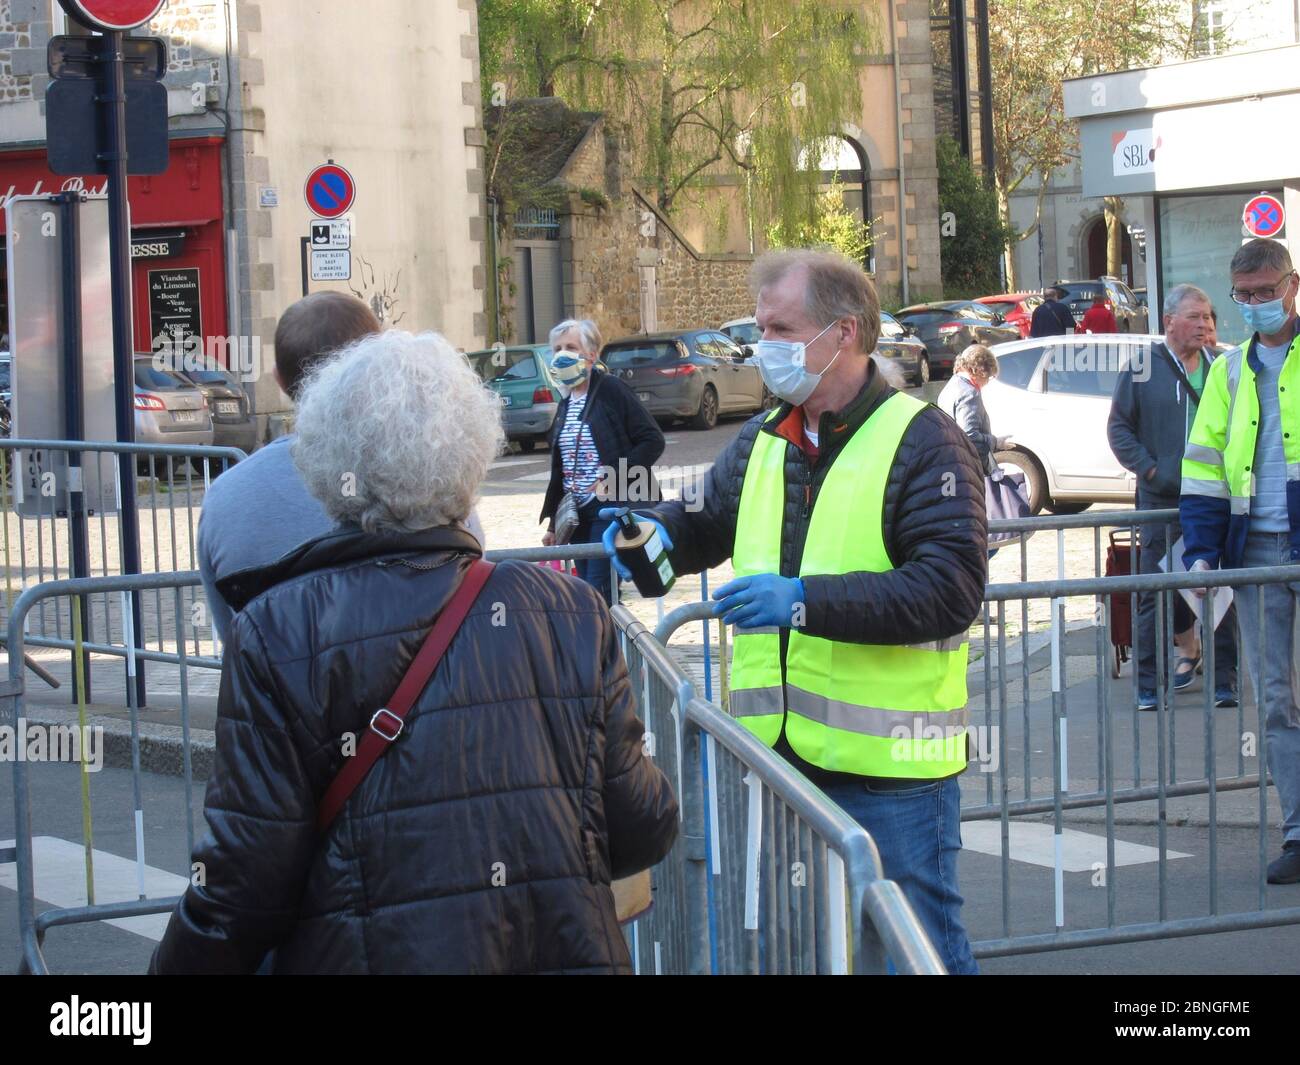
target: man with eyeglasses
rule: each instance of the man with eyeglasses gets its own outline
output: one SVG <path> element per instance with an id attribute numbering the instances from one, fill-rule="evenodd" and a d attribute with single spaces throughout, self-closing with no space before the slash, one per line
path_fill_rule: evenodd
<path id="1" fill-rule="evenodd" d="M 1287 249 L 1277 241 L 1261 238 L 1244 243 L 1230 262 L 1231 295 L 1252 335 L 1240 348 L 1229 352 L 1212 365 L 1183 460 L 1180 512 L 1186 548 L 1183 559 L 1191 570 L 1284 565 L 1300 563 L 1300 326 L 1295 305 L 1300 282 Z M 1269 884 L 1300 883 L 1300 712 L 1294 629 L 1300 598 L 1300 570 L 1297 580 L 1286 584 L 1242 585 L 1236 589 L 1242 646 L 1257 699 L 1265 711 L 1267 760 L 1282 808 L 1284 840 L 1282 855 L 1267 867 Z"/>

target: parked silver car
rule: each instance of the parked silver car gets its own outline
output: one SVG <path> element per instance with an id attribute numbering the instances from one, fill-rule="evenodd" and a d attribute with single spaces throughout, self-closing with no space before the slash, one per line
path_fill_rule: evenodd
<path id="1" fill-rule="evenodd" d="M 686 418 L 694 428 L 712 429 L 720 414 L 751 414 L 774 403 L 755 364 L 735 341 L 721 332 L 709 330 L 689 330 L 621 338 L 605 345 L 600 356 L 609 373 L 624 380 L 652 415 L 663 422 Z"/>
<path id="2" fill-rule="evenodd" d="M 134 361 L 135 405 L 135 437 L 137 442 L 162 445 L 189 445 L 212 446 L 214 437 L 213 423 L 207 400 L 202 390 L 181 374 L 154 366 L 150 355 L 137 355 Z"/>

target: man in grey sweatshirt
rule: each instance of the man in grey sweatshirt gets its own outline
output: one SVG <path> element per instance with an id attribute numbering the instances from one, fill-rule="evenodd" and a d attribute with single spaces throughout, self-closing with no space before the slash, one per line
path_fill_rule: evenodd
<path id="1" fill-rule="evenodd" d="M 233 573 L 270 564 L 306 542 L 329 533 L 335 526 L 305 486 L 291 458 L 292 435 L 276 439 L 220 476 L 205 493 L 198 530 L 199 567 L 209 611 L 216 633 L 224 642 L 234 614 L 217 589 L 217 582 Z M 275 378 L 287 395 L 294 399 L 301 382 L 314 363 L 357 340 L 383 328 L 366 303 L 340 292 L 325 291 L 311 294 L 290 306 L 279 320 L 275 336 Z M 483 531 L 475 512 L 470 512 L 469 531 L 484 543 Z"/>
<path id="2" fill-rule="evenodd" d="M 1118 375 L 1108 426 L 1109 445 L 1122 465 L 1137 475 L 1137 509 L 1142 510 L 1178 509 L 1181 489 L 1183 454 L 1210 362 L 1216 353 L 1205 344 L 1213 313 L 1208 295 L 1194 285 L 1182 284 L 1170 289 L 1163 306 L 1165 338 Z M 1140 710 L 1154 710 L 1157 705 L 1157 638 L 1168 642 L 1168 633 L 1156 634 L 1156 596 L 1139 594 L 1136 622 L 1136 659 Z M 1236 706 L 1237 658 L 1234 611 L 1229 611 L 1215 632 L 1215 699 L 1218 706 Z M 1177 522 L 1143 525 L 1140 531 L 1140 573 L 1161 573 L 1161 561 L 1182 533 Z M 1194 619 L 1180 593 L 1170 593 L 1175 632 L 1181 633 L 1192 626 Z M 1179 658 L 1175 673 L 1175 688 L 1192 684 L 1200 658 Z"/>

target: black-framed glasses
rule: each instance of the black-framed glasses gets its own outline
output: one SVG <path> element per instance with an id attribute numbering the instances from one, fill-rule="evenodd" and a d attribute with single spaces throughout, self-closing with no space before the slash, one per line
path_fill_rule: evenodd
<path id="1" fill-rule="evenodd" d="M 1245 305 L 1252 302 L 1263 303 L 1268 302 L 1283 296 L 1290 282 L 1296 271 L 1289 271 L 1274 285 L 1268 288 L 1249 290 L 1230 289 L 1230 297 L 1236 303 Z"/>

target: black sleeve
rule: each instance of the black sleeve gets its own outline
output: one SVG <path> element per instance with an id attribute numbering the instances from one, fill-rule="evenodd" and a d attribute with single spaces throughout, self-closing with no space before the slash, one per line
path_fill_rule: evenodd
<path id="1" fill-rule="evenodd" d="M 1108 442 L 1116 458 L 1124 468 L 1136 474 L 1141 482 L 1145 480 L 1147 473 L 1158 465 L 1156 460 L 1141 442 L 1137 434 L 1139 419 L 1139 394 L 1131 371 L 1124 371 L 1118 375 L 1107 425 Z"/>
<path id="2" fill-rule="evenodd" d="M 195 848 L 194 861 L 203 873 L 202 882 L 192 882 L 173 914 L 149 968 L 152 973 L 254 973 L 266 954 L 297 924 L 305 880 L 320 842 L 315 826 L 317 789 L 309 774 L 286 713 L 288 704 L 270 676 L 263 637 L 245 615 L 238 616 L 225 652 L 216 729 L 215 760 L 205 803 L 205 817 L 212 834 Z"/>
<path id="3" fill-rule="evenodd" d="M 619 648 L 614 625 L 608 614 L 602 611 L 601 657 L 604 698 L 605 771 L 603 799 L 612 878 L 619 879 L 653 866 L 667 855 L 679 832 L 678 802 L 664 773 L 644 754 L 644 726 L 637 715 L 626 667 Z"/>
<path id="4" fill-rule="evenodd" d="M 608 380 L 618 386 L 624 428 L 631 442 L 627 457 L 628 466 L 650 468 L 662 455 L 666 445 L 664 434 L 657 423 L 631 389 L 615 379 Z"/>
<path id="5" fill-rule="evenodd" d="M 890 538 L 886 545 L 895 569 L 879 573 L 861 571 L 835 575 L 812 575 L 802 578 L 806 596 L 808 634 L 839 641 L 888 645 L 922 643 L 964 634 L 980 613 L 987 576 L 987 530 L 984 473 L 972 445 L 953 421 L 933 407 L 918 415 L 904 434 L 886 492 L 886 524 Z"/>

